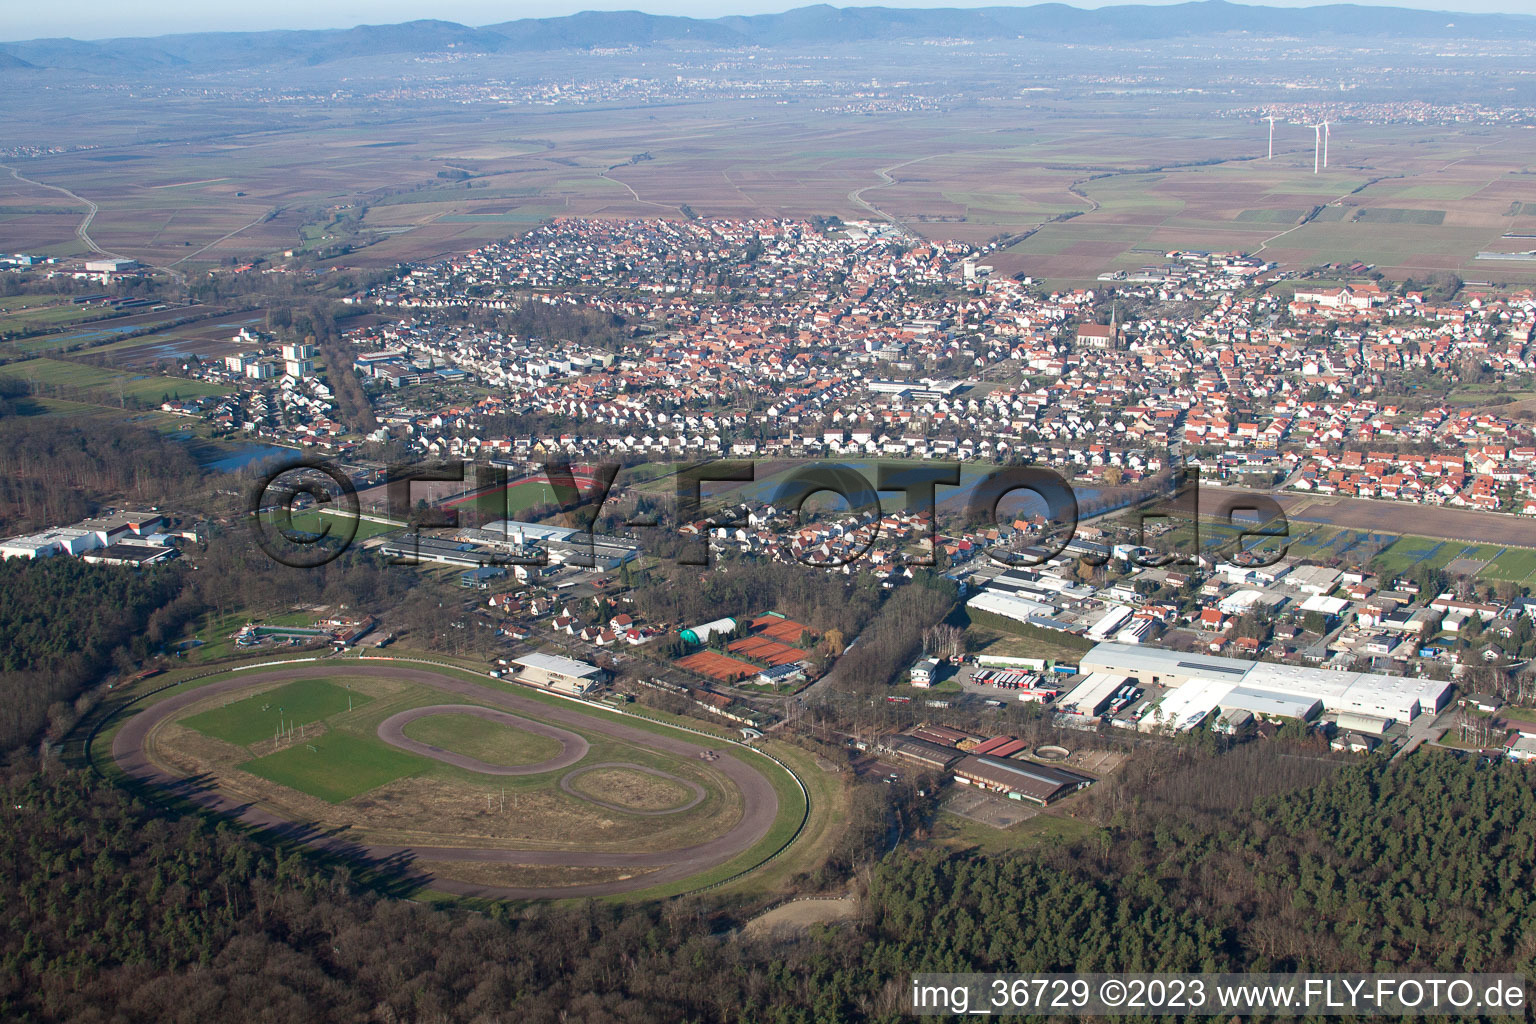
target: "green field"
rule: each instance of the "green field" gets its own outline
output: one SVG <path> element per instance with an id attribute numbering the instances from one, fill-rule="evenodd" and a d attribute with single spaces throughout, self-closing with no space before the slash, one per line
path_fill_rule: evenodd
<path id="1" fill-rule="evenodd" d="M 238 765 L 242 770 L 279 784 L 333 803 L 339 803 L 388 783 L 420 772 L 430 764 L 427 760 L 369 739 L 342 732 L 332 732 L 309 743 L 301 741 L 281 751 Z"/>
<path id="2" fill-rule="evenodd" d="M 118 371 L 51 358 L 34 358 L 10 364 L 0 370 L 0 375 L 30 383 L 40 392 L 53 397 L 89 399 L 114 404 L 128 401 L 157 405 L 167 397 L 186 399 L 204 396 L 221 396 L 229 392 L 226 388 L 192 379 Z"/>
<path id="3" fill-rule="evenodd" d="M 1373 562 L 1378 571 L 1384 573 L 1402 572 L 1438 553 L 1437 549 L 1442 547 L 1442 542 L 1431 538 L 1404 536 L 1380 554 Z"/>
<path id="4" fill-rule="evenodd" d="M 491 764 L 514 766 L 534 764 L 557 756 L 563 747 L 553 738 L 533 734 L 512 726 L 490 721 L 470 714 L 444 713 L 420 718 L 408 723 L 403 730 L 407 737 L 450 751 L 467 755 Z"/>
<path id="5" fill-rule="evenodd" d="M 1536 551 L 1516 548 L 1504 548 L 1478 575 L 1492 579 L 1518 582 L 1526 579 L 1536 572 Z"/>
<path id="6" fill-rule="evenodd" d="M 371 702 L 372 698 L 324 680 L 314 679 L 296 681 L 185 719 L 182 723 L 205 734 L 241 746 L 247 746 L 275 737 L 280 722 L 285 726 L 306 725 Z"/>
<path id="7" fill-rule="evenodd" d="M 1288 224 L 1297 222 L 1307 211 L 1299 209 L 1269 208 L 1267 209 L 1251 209 L 1243 210 L 1235 219 L 1240 222 L 1262 223 L 1269 224 Z"/>
<path id="8" fill-rule="evenodd" d="M 290 520 L 291 529 L 317 534 L 328 529 L 328 536 L 343 536 L 346 528 L 342 512 L 327 510 L 323 512 L 312 508 L 293 513 Z M 403 528 L 397 525 L 382 523 L 359 518 L 352 542 L 357 543 Z M 276 515 L 269 512 L 267 518 L 274 526 L 278 525 Z"/>
<path id="9" fill-rule="evenodd" d="M 57 295 L 11 296 L 0 301 L 0 334 L 20 334 L 72 324 L 83 320 L 106 316 L 108 311 L 99 306 L 78 305 L 65 299 L 61 304 Z"/>
<path id="10" fill-rule="evenodd" d="M 1376 224 L 1384 223 L 1435 226 L 1443 224 L 1446 211 L 1381 207 L 1368 207 L 1360 210 L 1354 219 L 1358 222 Z"/>

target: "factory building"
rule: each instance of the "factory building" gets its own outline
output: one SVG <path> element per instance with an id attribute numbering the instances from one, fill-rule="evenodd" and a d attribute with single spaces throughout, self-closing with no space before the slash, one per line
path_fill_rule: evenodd
<path id="1" fill-rule="evenodd" d="M 1056 614 L 1056 608 L 1052 605 L 1015 594 L 986 590 L 967 600 L 967 608 L 992 613 L 1023 622 L 1028 622 L 1036 618 L 1047 618 Z"/>
<path id="2" fill-rule="evenodd" d="M 1096 645 L 1081 661 L 1084 672 L 1111 672 L 1135 678 L 1139 682 L 1173 689 L 1142 718 L 1142 728 L 1153 728 L 1152 719 L 1171 729 L 1191 728 L 1216 708 L 1244 708 L 1261 717 L 1311 718 L 1319 709 L 1377 720 L 1383 729 L 1392 722 L 1409 722 L 1422 712 L 1440 711 L 1448 700 L 1451 683 L 1429 679 L 1255 662 L 1112 643 Z"/>
<path id="3" fill-rule="evenodd" d="M 1060 714 L 1093 718 L 1103 713 L 1118 692 L 1128 681 L 1127 676 L 1108 673 L 1089 673 L 1085 678 L 1059 699 L 1057 709 Z"/>

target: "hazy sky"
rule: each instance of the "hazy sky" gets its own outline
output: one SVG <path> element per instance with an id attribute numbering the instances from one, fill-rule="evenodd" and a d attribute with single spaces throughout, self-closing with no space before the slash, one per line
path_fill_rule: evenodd
<path id="1" fill-rule="evenodd" d="M 258 3 L 236 3 L 229 0 L 144 0 L 132 4 L 115 0 L 55 0 L 46 4 L 25 0 L 0 0 L 0 39 L 11 40 L 61 36 L 87 40 L 120 36 L 147 36 L 190 31 L 349 27 L 360 24 L 386 24 L 428 17 L 475 25 L 491 24 L 523 17 L 557 16 L 592 9 L 640 9 L 652 13 L 708 17 L 782 11 L 814 1 L 737 0 L 723 3 L 700 0 L 606 0 L 557 0 L 540 4 L 484 0 L 339 0 L 317 3 L 312 0 L 264 0 Z M 1491 11 L 1530 13 L 1532 0 L 1353 0 L 1357 3 L 1468 12 Z M 885 0 L 879 5 L 892 7 L 1001 6 L 999 0 Z M 1306 0 L 1266 0 L 1274 6 L 1314 6 Z M 1092 8 L 1106 5 L 1098 0 L 1078 0 L 1073 6 Z M 1183 0 L 1135 0 L 1144 3 L 1165 4 Z M 835 6 L 865 6 L 853 1 Z"/>

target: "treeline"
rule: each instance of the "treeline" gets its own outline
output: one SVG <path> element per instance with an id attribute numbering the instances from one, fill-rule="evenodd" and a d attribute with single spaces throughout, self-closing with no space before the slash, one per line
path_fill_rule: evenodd
<path id="1" fill-rule="evenodd" d="M 867 572 L 850 578 L 799 564 L 773 563 L 727 563 L 713 567 L 680 564 L 667 557 L 651 570 L 647 582 L 633 592 L 637 609 L 648 621 L 664 621 L 689 626 L 727 616 L 744 616 L 775 610 L 802 622 L 821 635 L 835 629 L 850 638 L 857 634 L 881 606 L 881 593 L 875 580 Z"/>
<path id="2" fill-rule="evenodd" d="M 957 589 L 954 583 L 930 570 L 919 570 L 914 580 L 893 590 L 874 618 L 858 635 L 852 646 L 837 662 L 832 670 L 831 679 L 839 690 L 861 693 L 883 688 L 922 653 L 924 633 L 952 613 L 957 597 Z"/>
<path id="3" fill-rule="evenodd" d="M 314 568 L 294 568 L 278 562 L 257 546 L 248 527 L 242 524 L 226 530 L 215 527 L 207 545 L 195 555 L 199 569 L 195 579 L 195 596 L 200 607 L 220 617 L 232 612 L 247 611 L 254 616 L 271 611 L 286 611 L 298 606 L 330 606 L 361 610 L 393 608 L 404 600 L 415 583 L 414 570 L 390 566 L 355 546 L 330 563 Z"/>
<path id="4" fill-rule="evenodd" d="M 34 560 L 4 559 L 0 565 L 0 707 L 0 748 L 10 748 L 29 739 L 52 717 L 57 733 L 73 724 L 72 701 L 112 667 L 116 654 L 125 666 L 142 659 L 182 627 L 185 606 L 175 604 L 186 576 L 175 564 L 142 571 L 93 565 L 66 556 Z"/>
<path id="5" fill-rule="evenodd" d="M 132 503 L 160 505 L 198 487 L 201 470 L 184 446 L 154 431 L 132 425 L 100 421 L 85 428 L 58 417 L 14 415 L 22 398 L 12 389 L 0 394 L 0 535 L 8 535 L 51 525 L 65 525 L 95 513 L 103 497 L 115 494 Z"/>
<path id="6" fill-rule="evenodd" d="M 0 1017 L 36 1021 L 469 1021 L 562 1024 L 827 1024 L 904 1021 L 908 976 L 917 971 L 1532 971 L 1536 964 L 1531 918 L 1536 866 L 1533 769 L 1420 755 L 1403 762 L 1368 761 L 1225 813 L 1192 819 L 1130 816 L 1079 841 L 999 855 L 898 850 L 870 872 L 859 918 L 790 942 L 736 938 L 733 915 L 687 900 L 627 907 L 593 902 L 470 915 L 384 899 L 360 884 L 350 869 L 277 852 L 200 818 L 170 818 L 85 775 L 16 773 L 6 785 L 0 810 L 0 900 L 13 924 L 0 937 Z"/>

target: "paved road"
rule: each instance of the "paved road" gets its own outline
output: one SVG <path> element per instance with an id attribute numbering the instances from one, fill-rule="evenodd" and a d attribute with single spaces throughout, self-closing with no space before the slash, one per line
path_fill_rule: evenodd
<path id="1" fill-rule="evenodd" d="M 87 211 L 75 232 L 78 238 L 93 252 L 100 255 L 117 257 L 121 255 L 101 248 L 90 236 L 89 228 L 95 216 L 99 211 L 98 204 L 82 197 L 64 187 L 51 185 L 22 176 L 19 171 L 7 165 L 0 165 L 11 172 L 12 177 L 20 181 L 60 193 L 87 207 Z"/>
<path id="2" fill-rule="evenodd" d="M 1446 712 L 1437 713 L 1431 712 L 1420 715 L 1407 725 L 1406 741 L 1394 756 L 1393 760 L 1403 758 L 1434 737 L 1439 726 L 1439 720 Z"/>
<path id="3" fill-rule="evenodd" d="M 453 704 L 427 706 L 409 709 L 392 716 L 378 725 L 377 734 L 382 741 L 412 753 L 441 761 L 472 772 L 496 776 L 523 776 L 553 771 L 572 766 L 582 759 L 589 750 L 589 743 L 578 734 L 529 719 L 478 706 Z M 561 744 L 561 753 L 550 759 L 532 764 L 513 766 L 495 764 L 412 739 L 404 734 L 404 727 L 412 721 L 440 714 L 458 714 L 469 715 L 556 740 Z"/>
<path id="4" fill-rule="evenodd" d="M 564 886 L 500 886 L 437 878 L 416 870 L 435 889 L 453 894 L 498 899 L 532 899 L 606 896 L 684 879 L 715 867 L 748 850 L 768 833 L 778 813 L 778 799 L 768 778 L 746 763 L 728 755 L 710 763 L 741 790 L 744 812 L 740 821 L 722 836 L 691 847 L 651 853 L 629 853 L 380 845 L 357 842 L 338 831 L 292 822 L 252 804 L 231 799 L 207 787 L 207 780 L 190 780 L 161 769 L 148 759 L 144 745 L 152 729 L 197 701 L 266 684 L 314 677 L 316 670 L 312 665 L 301 668 L 251 672 L 180 692 L 151 705 L 128 719 L 113 739 L 112 756 L 122 771 L 144 782 L 160 786 L 204 808 L 235 817 L 243 823 L 344 856 L 405 867 L 415 861 L 654 869 L 637 878 Z M 604 716 L 558 707 L 428 670 L 368 664 L 367 674 L 425 685 L 515 713 L 600 734 L 683 758 L 698 758 L 708 748 L 672 735 L 661 735 Z"/>

